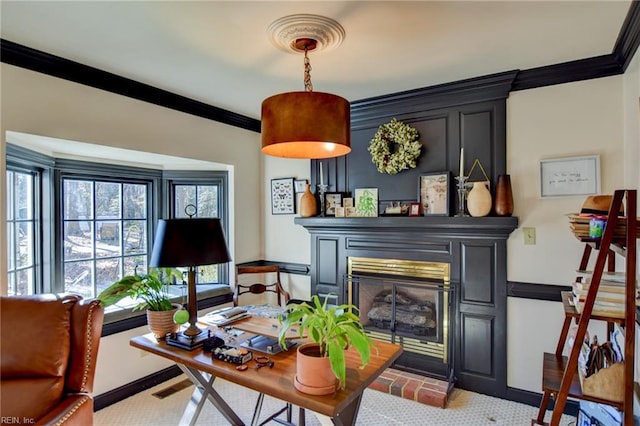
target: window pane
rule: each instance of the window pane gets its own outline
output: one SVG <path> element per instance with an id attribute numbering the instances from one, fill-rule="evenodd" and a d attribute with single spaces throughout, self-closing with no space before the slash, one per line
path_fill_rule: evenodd
<path id="1" fill-rule="evenodd" d="M 196 194 L 196 187 L 192 185 L 176 185 L 174 188 L 175 194 L 174 198 L 175 202 L 175 218 L 183 218 L 188 217 L 185 211 L 185 207 L 190 204 L 197 205 Z"/>
<path id="2" fill-rule="evenodd" d="M 8 270 L 11 271 L 16 268 L 15 263 L 15 259 L 16 251 L 15 247 L 14 226 L 14 222 L 7 222 L 7 243 L 8 251 L 7 249 L 8 257 L 7 261 L 8 263 Z"/>
<path id="3" fill-rule="evenodd" d="M 67 260 L 88 259 L 93 257 L 93 222 L 85 221 L 68 221 L 64 223 L 64 259 Z"/>
<path id="4" fill-rule="evenodd" d="M 112 258 L 110 259 L 100 260 L 96 261 L 96 280 L 97 294 L 116 281 L 121 278 L 121 258 Z"/>
<path id="5" fill-rule="evenodd" d="M 134 220 L 126 220 L 123 222 L 124 232 L 124 248 L 125 254 L 147 253 L 147 248 L 146 221 Z"/>
<path id="6" fill-rule="evenodd" d="M 96 221 L 97 236 L 96 237 L 96 257 L 104 257 L 121 256 L 121 234 L 120 230 L 121 222 L 117 221 Z"/>
<path id="7" fill-rule="evenodd" d="M 147 190 L 146 185 L 136 184 L 125 184 L 123 187 L 123 202 L 124 206 L 123 213 L 123 218 L 128 219 L 145 219 L 147 216 Z"/>
<path id="8" fill-rule="evenodd" d="M 30 174 L 22 173 L 15 173 L 14 181 L 15 201 L 16 210 L 15 215 L 16 219 L 25 220 L 29 220 L 33 219 L 33 178 Z"/>
<path id="9" fill-rule="evenodd" d="M 198 217 L 219 217 L 218 212 L 218 186 L 198 186 L 197 190 L 198 194 L 197 207 Z"/>
<path id="10" fill-rule="evenodd" d="M 15 275 L 17 275 L 13 272 L 9 272 L 8 275 L 8 295 L 11 296 L 19 294 L 16 292 Z"/>
<path id="11" fill-rule="evenodd" d="M 137 272 L 142 273 L 147 270 L 147 256 L 128 256 L 123 258 L 124 260 L 124 275 L 132 275 Z"/>
<path id="12" fill-rule="evenodd" d="M 34 282 L 33 268 L 27 268 L 29 269 L 21 270 L 17 271 L 16 276 L 16 294 L 21 295 L 26 295 L 33 294 L 33 287 L 32 283 Z"/>
<path id="13" fill-rule="evenodd" d="M 207 265 L 205 266 L 201 266 L 197 268 L 198 273 L 196 280 L 197 283 L 213 283 L 218 282 L 218 265 Z"/>
<path id="14" fill-rule="evenodd" d="M 18 232 L 16 237 L 17 243 L 17 267 L 22 268 L 34 265 L 34 248 L 33 244 L 34 240 L 33 231 L 33 222 L 17 222 L 16 224 Z"/>
<path id="15" fill-rule="evenodd" d="M 64 204 L 63 208 L 64 212 L 64 219 L 93 219 L 93 184 L 89 181 L 82 181 L 66 179 L 65 178 L 63 187 L 64 195 Z"/>
<path id="16" fill-rule="evenodd" d="M 7 245 L 8 293 L 16 295 L 25 294 L 33 294 L 36 287 L 36 265 L 35 267 L 37 243 L 35 239 L 36 220 L 35 215 L 35 188 L 37 172 L 24 172 L 13 170 L 7 170 L 6 174 L 7 180 Z"/>
<path id="17" fill-rule="evenodd" d="M 120 194 L 121 186 L 119 183 L 102 182 L 96 182 L 95 186 L 96 196 L 96 219 L 116 219 L 121 217 L 121 207 L 120 209 L 121 198 Z"/>
<path id="18" fill-rule="evenodd" d="M 14 191 L 14 172 L 8 170 L 6 174 L 7 178 L 7 186 L 6 190 L 7 194 L 7 220 L 14 220 L 14 200 L 15 196 Z"/>
<path id="19" fill-rule="evenodd" d="M 64 264 L 64 273 L 65 291 L 80 294 L 86 297 L 93 297 L 93 261 L 82 261 L 80 262 L 69 262 Z"/>

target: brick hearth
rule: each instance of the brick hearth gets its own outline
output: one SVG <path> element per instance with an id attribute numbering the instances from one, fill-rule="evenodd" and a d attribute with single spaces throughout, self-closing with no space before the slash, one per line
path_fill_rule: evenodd
<path id="1" fill-rule="evenodd" d="M 448 382 L 394 369 L 389 368 L 382 373 L 369 387 L 369 388 L 436 407 L 445 409 L 450 391 Z"/>

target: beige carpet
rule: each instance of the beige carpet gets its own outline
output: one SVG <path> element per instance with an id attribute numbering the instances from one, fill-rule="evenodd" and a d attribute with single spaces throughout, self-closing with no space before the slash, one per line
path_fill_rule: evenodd
<path id="1" fill-rule="evenodd" d="M 427 425 L 464 425 L 475 426 L 488 425 L 529 426 L 532 420 L 537 414 L 537 408 L 483 395 L 456 389 L 452 393 L 447 408 L 440 409 L 369 389 L 365 391 L 356 424 L 361 426 L 386 425 L 422 426 Z M 182 414 L 193 391 L 193 385 L 181 390 L 163 399 L 157 398 L 151 395 L 185 379 L 184 375 L 171 380 L 95 413 L 94 422 L 95 426 L 121 426 L 176 425 L 189 424 L 181 421 Z M 250 424 L 257 393 L 218 378 L 215 383 L 218 391 L 244 422 Z M 199 425 L 220 426 L 229 424 L 208 401 L 195 424 Z M 282 402 L 265 396 L 261 418 L 265 418 L 282 406 Z M 327 419 L 318 419 L 314 413 L 306 412 L 306 425 L 313 426 L 327 424 Z M 564 415 L 561 426 L 575 426 L 575 419 Z M 551 415 L 549 411 L 545 420 L 549 421 Z"/>

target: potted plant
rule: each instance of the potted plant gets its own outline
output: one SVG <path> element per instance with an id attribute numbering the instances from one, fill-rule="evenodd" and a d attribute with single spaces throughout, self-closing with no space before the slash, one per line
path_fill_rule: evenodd
<path id="1" fill-rule="evenodd" d="M 149 328 L 158 339 L 164 339 L 166 334 L 178 332 L 180 321 L 174 321 L 174 317 L 181 317 L 177 313 L 182 307 L 171 302 L 168 285 L 163 282 L 162 277 L 168 280 L 172 277 L 182 281 L 182 272 L 173 268 L 150 268 L 146 274 L 138 274 L 128 275 L 115 282 L 101 292 L 97 298 L 105 308 L 117 303 L 127 296 L 140 302 L 133 307 L 133 311 L 146 309 Z"/>
<path id="2" fill-rule="evenodd" d="M 298 348 L 296 377 L 294 384 L 297 389 L 303 392 L 319 395 L 333 393 L 336 389 L 343 389 L 346 382 L 346 362 L 344 351 L 353 346 L 359 353 L 362 368 L 368 364 L 371 354 L 371 349 L 375 347 L 373 342 L 366 333 L 359 318 L 355 313 L 358 309 L 354 305 L 346 304 L 335 306 L 328 306 L 328 295 L 322 304 L 317 295 L 313 295 L 310 304 L 306 302 L 287 305 L 287 313 L 281 317 L 282 326 L 279 333 L 279 342 L 282 348 L 286 350 L 286 331 L 291 328 L 297 329 L 302 338 L 307 330 L 309 338 L 314 342 L 302 345 Z M 314 364 L 310 371 L 306 371 L 309 362 Z M 321 379 L 320 383 L 314 383 L 315 379 Z M 317 368 L 328 369 L 323 371 Z"/>

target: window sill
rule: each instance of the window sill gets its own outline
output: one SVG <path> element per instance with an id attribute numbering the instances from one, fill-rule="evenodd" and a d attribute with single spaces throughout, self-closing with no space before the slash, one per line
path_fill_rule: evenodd
<path id="1" fill-rule="evenodd" d="M 127 309 L 123 309 L 105 314 L 105 319 L 101 337 L 103 337 L 133 329 L 147 324 L 146 315 L 144 311 L 137 311 L 133 312 Z M 198 310 L 204 309 L 230 302 L 233 300 L 233 293 L 230 286 L 225 284 L 217 284 L 213 285 L 202 285 L 198 286 Z M 174 302 L 178 303 L 182 303 L 182 296 L 174 298 Z"/>

